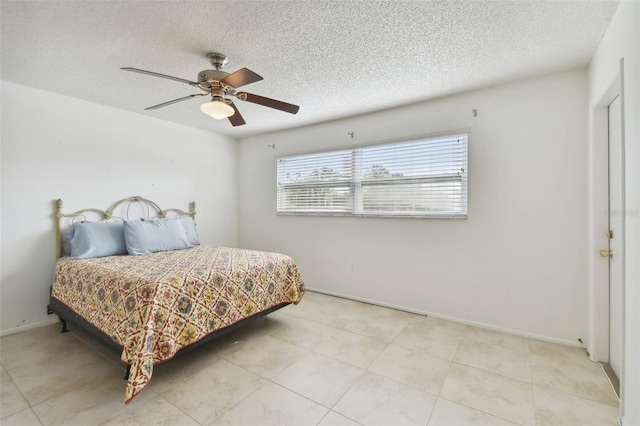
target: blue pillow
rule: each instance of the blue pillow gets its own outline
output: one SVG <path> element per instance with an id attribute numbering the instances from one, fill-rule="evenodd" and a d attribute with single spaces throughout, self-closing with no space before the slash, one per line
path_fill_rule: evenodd
<path id="1" fill-rule="evenodd" d="M 192 246 L 201 244 L 197 235 L 195 223 L 192 217 L 186 216 L 181 216 L 180 218 L 183 223 L 187 237 L 187 239 Z"/>
<path id="2" fill-rule="evenodd" d="M 122 221 L 116 222 L 84 222 L 75 224 L 70 231 L 66 233 L 68 240 L 71 258 L 91 258 L 127 254 L 124 233 L 124 225 Z"/>
<path id="3" fill-rule="evenodd" d="M 67 230 L 62 233 L 62 256 L 70 256 L 71 252 L 71 243 L 70 241 L 74 234 L 74 224 L 67 229 Z"/>
<path id="4" fill-rule="evenodd" d="M 178 250 L 193 247 L 189 242 L 181 219 L 143 219 L 124 222 L 124 232 L 127 252 L 131 255 L 139 255 L 161 251 Z"/>

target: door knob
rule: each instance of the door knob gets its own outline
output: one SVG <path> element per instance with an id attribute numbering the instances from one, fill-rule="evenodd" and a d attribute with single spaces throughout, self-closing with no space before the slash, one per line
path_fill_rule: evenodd
<path id="1" fill-rule="evenodd" d="M 613 256 L 613 251 L 611 250 L 600 250 L 600 253 L 601 257 L 608 257 L 612 258 Z"/>

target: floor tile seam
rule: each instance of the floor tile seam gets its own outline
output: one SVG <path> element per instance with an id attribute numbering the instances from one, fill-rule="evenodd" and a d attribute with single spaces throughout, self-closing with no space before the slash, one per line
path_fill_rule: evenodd
<path id="1" fill-rule="evenodd" d="M 440 387 L 440 390 L 437 395 L 432 392 L 422 389 L 412 384 L 401 381 L 367 369 L 365 372 L 371 374 L 375 375 L 384 379 L 389 380 L 401 385 L 406 386 L 425 394 L 436 399 L 438 398 L 443 386 Z M 444 386 L 444 381 L 443 384 Z"/>
<path id="2" fill-rule="evenodd" d="M 459 401 L 454 400 L 443 396 L 439 396 L 439 398 L 462 406 L 466 408 L 471 410 L 480 412 L 485 414 L 517 425 L 524 426 L 533 426 L 531 425 L 526 425 L 519 423 L 515 421 L 487 411 L 481 409 L 468 406 Z M 534 420 L 535 422 L 535 415 Z"/>
<path id="3" fill-rule="evenodd" d="M 271 381 L 272 379 L 273 378 L 267 377 L 266 377 L 260 373 L 252 370 L 243 365 L 237 363 L 232 361 L 232 360 L 224 358 L 221 359 L 223 359 L 236 367 L 240 368 L 250 373 L 251 374 L 255 375 L 262 379 L 267 381 Z M 277 372 L 276 376 L 282 372 L 284 370 Z M 198 372 L 197 372 L 193 374 L 198 374 Z"/>
<path id="4" fill-rule="evenodd" d="M 418 338 L 422 338 L 428 340 L 436 341 L 440 341 L 444 338 L 451 340 L 456 340 L 460 342 L 465 338 L 464 334 L 450 333 L 444 330 L 436 330 L 430 329 L 432 330 L 423 330 L 419 332 L 414 332 L 414 334 L 419 334 Z M 395 340 L 403 333 L 401 333 L 393 339 Z"/>
<path id="5" fill-rule="evenodd" d="M 334 403 L 333 407 L 336 407 L 342 400 L 351 390 L 360 379 L 364 373 L 364 371 L 361 376 L 355 381 L 354 381 L 345 393 Z M 348 415 L 340 411 L 332 409 L 331 407 L 331 411 L 335 411 L 336 413 L 340 415 L 348 418 L 352 420 Z M 360 422 L 356 422 L 359 423 L 360 425 Z"/>
<path id="6" fill-rule="evenodd" d="M 456 357 L 459 349 L 460 347 L 460 343 L 462 342 L 462 338 L 461 338 L 457 341 L 455 351 L 454 349 L 452 357 L 450 361 L 453 363 L 455 361 L 453 361 Z"/>
<path id="7" fill-rule="evenodd" d="M 343 361 L 333 356 L 322 353 L 317 350 L 320 345 L 325 342 L 334 337 L 337 331 L 341 331 L 355 335 L 361 337 L 374 340 L 387 346 L 385 346 L 381 353 L 393 342 L 386 342 L 378 339 L 374 337 L 363 335 L 346 330 L 341 329 L 337 329 L 335 334 L 330 337 L 326 339 L 312 349 L 307 349 L 314 352 L 324 355 L 349 364 L 361 368 L 365 368 L 347 361 Z"/>
<path id="8" fill-rule="evenodd" d="M 327 341 L 335 335 L 335 334 L 340 330 L 334 327 L 330 327 L 334 329 L 333 330 L 330 336 L 327 337 L 322 340 L 316 344 L 311 348 L 308 349 L 312 350 L 316 350 L 314 349 L 316 348 Z"/>
<path id="9" fill-rule="evenodd" d="M 332 411 L 332 407 L 328 407 L 324 404 L 316 401 L 307 396 L 304 395 L 281 384 L 277 383 L 272 380 L 268 380 L 267 382 L 262 385 L 257 389 L 252 394 L 269 383 L 279 387 L 286 391 L 293 393 L 303 398 L 308 401 L 312 402 L 314 404 L 327 409 L 327 413 L 325 415 Z"/>
<path id="10" fill-rule="evenodd" d="M 316 426 L 320 425 L 325 418 L 333 411 L 331 410 L 327 411 L 327 412 L 316 424 Z"/>
<path id="11" fill-rule="evenodd" d="M 92 383 L 89 380 L 88 382 L 80 384 L 64 391 L 59 392 L 43 400 L 36 403 L 30 402 L 28 398 L 24 395 L 21 389 L 16 385 L 16 386 L 23 396 L 28 404 L 30 408 L 34 408 L 46 402 L 54 398 L 64 395 L 77 389 L 82 387 L 87 386 Z M 85 365 L 98 364 L 100 361 L 96 361 Z M 106 375 L 101 375 L 96 379 L 101 379 Z M 95 379 L 97 378 L 93 378 L 91 379 Z M 34 409 L 34 413 L 36 412 Z"/>
<path id="12" fill-rule="evenodd" d="M 286 319 L 291 320 L 300 320 L 316 324 L 321 324 L 319 321 L 303 316 L 292 314 L 283 313 L 282 315 L 289 317 Z"/>
<path id="13" fill-rule="evenodd" d="M 34 407 L 30 407 L 31 410 L 36 417 L 42 426 L 43 425 L 45 424 L 43 420 L 40 417 L 35 409 L 32 408 Z"/>
<path id="14" fill-rule="evenodd" d="M 160 398 L 185 415 L 196 423 L 200 425 L 204 425 L 200 422 L 194 418 L 188 413 L 184 410 L 174 404 L 166 398 L 163 396 L 165 395 L 155 392 L 156 396 Z M 150 401 L 153 399 L 151 398 L 146 401 Z"/>
<path id="15" fill-rule="evenodd" d="M 533 379 L 533 373 L 531 355 L 531 339 L 527 338 L 526 339 L 526 345 L 528 350 L 527 353 L 527 357 L 529 373 L 529 376 L 531 380 L 532 390 L 532 396 L 534 396 L 533 389 L 533 384 L 534 380 Z M 534 405 L 534 415 L 535 413 L 535 403 Z M 535 414 L 534 416 L 534 422 L 535 420 Z"/>
<path id="16" fill-rule="evenodd" d="M 6 371 L 14 370 L 20 368 L 25 368 L 23 367 L 33 364 L 31 363 L 25 364 L 24 356 L 21 356 L 12 361 L 17 365 L 7 365 L 7 361 L 5 358 L 3 365 Z M 51 352 L 55 355 L 63 355 L 66 357 L 73 352 L 79 349 L 76 347 L 66 347 L 59 351 Z M 33 348 L 21 353 L 21 355 L 25 355 L 25 352 L 30 353 L 42 353 L 46 347 L 40 347 L 38 348 Z"/>
<path id="17" fill-rule="evenodd" d="M 297 344 L 297 343 L 287 340 L 281 338 L 277 336 L 274 336 L 270 334 L 268 335 L 271 337 L 277 338 L 288 343 L 301 347 L 308 350 L 313 350 L 320 345 L 335 335 L 339 329 L 338 329 L 334 327 L 330 327 L 334 329 L 331 334 L 331 335 L 325 338 L 317 343 L 311 347 L 305 347 Z"/>
<path id="18" fill-rule="evenodd" d="M 528 348 L 528 345 L 526 351 L 516 349 L 492 342 L 490 342 L 476 338 L 470 337 L 466 335 L 461 339 L 461 343 L 464 340 L 470 341 L 475 343 L 479 343 L 488 345 L 492 347 L 497 347 L 501 350 L 510 352 L 516 356 L 525 356 L 529 357 L 530 355 Z"/>
<path id="19" fill-rule="evenodd" d="M 440 397 L 438 397 L 435 402 L 427 420 L 425 424 L 427 426 L 429 426 L 430 423 L 432 418 L 437 404 Z"/>
<path id="20" fill-rule="evenodd" d="M 330 355 L 324 354 L 324 353 L 313 350 L 309 350 L 309 352 L 303 356 L 305 357 L 311 355 L 318 355 L 322 357 L 328 358 L 339 363 L 345 364 L 350 367 L 354 367 L 358 369 L 363 371 L 367 371 L 368 367 L 363 367 L 352 363 L 347 361 L 342 360 Z M 275 376 L 274 379 L 277 377 L 290 367 L 291 366 L 287 366 L 286 368 Z"/>
<path id="21" fill-rule="evenodd" d="M 413 389 L 425 394 L 430 397 L 434 398 L 434 402 L 429 413 L 429 418 L 425 424 L 428 425 L 428 420 L 429 422 L 432 415 L 439 396 L 435 395 L 432 393 L 419 388 L 411 384 L 403 382 L 369 370 L 367 368 L 356 381 L 354 381 L 350 387 L 334 405 L 334 407 L 337 405 L 365 373 L 369 373 L 384 379 L 394 382 L 403 386 L 407 386 Z M 339 414 L 352 420 L 349 416 L 339 411 L 335 410 L 335 412 Z M 361 424 L 357 420 L 356 423 Z M 334 411 L 333 409 L 330 410 Z"/>
<path id="22" fill-rule="evenodd" d="M 31 407 L 27 407 L 23 409 L 4 417 L 1 418 L 4 420 L 5 420 L 10 417 L 14 416 L 27 411 L 31 411 L 38 421 L 40 426 L 45 425 L 36 413 Z M 1 420 L 0 422 L 1 424 Z"/>
<path id="23" fill-rule="evenodd" d="M 363 334 L 363 333 L 346 328 L 342 328 L 343 330 L 351 333 L 360 335 L 362 336 L 371 338 L 383 341 L 379 338 L 371 335 Z M 396 332 L 395 333 L 388 341 L 384 340 L 383 342 L 388 343 L 390 343 L 398 337 L 406 325 L 403 328 Z M 345 326 L 348 326 L 348 322 L 347 325 Z"/>
<path id="24" fill-rule="evenodd" d="M 536 418 L 537 414 L 537 406 L 535 397 L 535 393 L 533 381 L 532 381 L 530 385 L 531 393 L 531 398 L 533 413 L 533 425 L 537 424 Z"/>
<path id="25" fill-rule="evenodd" d="M 189 416 L 191 418 L 197 423 L 201 425 L 210 425 L 229 411 L 249 397 L 256 392 L 266 384 L 270 381 L 262 376 L 243 367 L 238 365 L 232 364 L 237 367 L 252 375 L 257 376 L 258 380 L 262 382 L 255 389 L 251 391 L 241 399 L 224 410 L 211 420 L 209 422 L 203 423 L 200 422 L 191 416 L 184 410 L 179 407 L 166 398 L 164 394 L 168 393 L 172 389 L 173 385 L 171 388 L 165 390 L 160 393 L 153 392 L 160 396 L 172 405 Z M 179 383 L 175 384 L 178 385 Z"/>
<path id="26" fill-rule="evenodd" d="M 568 359 L 563 359 L 559 357 L 554 356 L 550 356 L 538 354 L 530 354 L 531 361 L 531 365 L 546 367 L 550 367 L 552 365 L 559 365 L 563 363 L 569 364 L 583 369 L 589 369 L 591 365 L 598 362 L 590 360 L 587 355 L 585 358 L 589 363 L 582 361 L 578 362 Z M 537 362 L 533 362 L 535 357 Z M 540 359 L 545 360 L 541 363 Z"/>
<path id="27" fill-rule="evenodd" d="M 358 365 L 352 362 L 346 360 L 340 359 L 334 356 L 330 355 L 320 352 L 315 349 L 311 349 L 310 352 L 316 354 L 324 356 L 332 359 L 338 361 L 342 362 L 349 365 L 350 366 L 362 369 L 366 371 L 370 366 L 372 363 L 366 367 L 361 366 L 363 365 Z"/>
<path id="28" fill-rule="evenodd" d="M 452 362 L 452 361 L 455 356 L 455 352 L 454 351 L 454 356 L 450 359 L 428 351 L 405 345 L 402 344 L 395 341 L 395 340 L 387 344 L 387 346 L 393 344 L 399 347 L 414 351 L 419 353 L 429 355 L 448 362 Z M 457 345 L 456 347 L 456 352 L 457 350 Z"/>
<path id="29" fill-rule="evenodd" d="M 441 384 L 438 390 L 437 394 L 434 393 L 421 388 L 413 384 L 401 381 L 377 372 L 370 369 L 382 355 L 386 349 L 386 347 L 380 354 L 376 360 L 366 369 L 367 372 L 381 376 L 386 378 L 412 387 L 433 396 L 439 397 L 447 377 L 448 377 L 450 372 L 453 361 L 448 360 L 436 357 L 440 360 L 446 361 L 448 365 L 447 366 L 447 371 Z M 422 354 L 435 357 L 435 356 L 421 352 L 413 351 L 415 353 Z M 410 348 L 404 348 L 410 350 Z"/>
<path id="30" fill-rule="evenodd" d="M 530 365 L 527 365 L 528 370 L 530 379 L 529 381 L 524 380 L 520 378 L 513 377 L 506 374 L 491 370 L 486 368 L 468 364 L 459 360 L 456 360 L 455 356 L 454 359 L 450 362 L 467 367 L 473 368 L 505 377 L 508 378 L 521 381 L 522 382 L 530 384 L 533 384 L 533 380 Z"/>
<path id="31" fill-rule="evenodd" d="M 14 387 L 18 392 L 24 401 L 27 405 L 27 408 L 31 408 L 32 406 L 22 391 L 18 386 L 9 372 L 3 365 L 2 366 Z M 18 411 L 11 414 L 10 415 L 16 414 L 16 413 L 24 411 L 24 409 L 22 410 L 18 410 Z M 3 416 L 0 418 L 4 418 L 9 416 Z"/>
<path id="32" fill-rule="evenodd" d="M 126 372 L 126 368 L 127 364 L 125 364 L 121 359 L 118 363 L 114 360 L 109 358 L 107 355 L 96 349 L 92 348 L 97 354 L 111 364 L 117 367 L 124 367 L 124 368 Z"/>
<path id="33" fill-rule="evenodd" d="M 345 328 L 339 327 L 333 327 L 342 331 L 353 334 L 363 337 L 376 340 L 377 341 L 384 343 L 388 345 L 389 344 L 394 340 L 395 340 L 396 335 L 391 341 L 388 341 L 382 340 L 376 337 L 360 333 L 360 332 L 350 330 Z"/>
<path id="34" fill-rule="evenodd" d="M 451 363 L 455 357 L 455 352 L 452 358 L 453 359 L 448 359 L 442 356 L 440 356 L 431 352 L 419 349 L 413 347 L 405 346 L 395 342 L 395 340 L 387 344 L 387 347 L 391 345 L 394 345 L 398 347 L 406 349 L 418 354 L 425 355 L 432 357 Z M 385 350 L 387 349 L 386 347 Z M 457 348 L 456 351 L 457 353 Z"/>
<path id="35" fill-rule="evenodd" d="M 537 387 L 555 392 L 560 394 L 578 399 L 588 403 L 595 403 L 619 409 L 620 407 L 600 400 L 590 399 L 583 396 L 572 393 L 566 392 L 553 387 L 542 384 L 532 383 L 532 387 Z"/>
<path id="36" fill-rule="evenodd" d="M 452 363 L 463 367 L 470 368 L 481 371 L 481 372 L 493 374 L 510 380 L 514 380 L 526 385 L 534 385 L 533 380 L 530 382 L 525 381 L 496 372 L 487 370 L 479 367 L 471 366 L 455 361 L 451 361 Z"/>
<path id="37" fill-rule="evenodd" d="M 7 414 L 6 415 L 4 411 L 0 414 L 0 425 L 2 422 L 2 420 L 7 418 L 31 408 L 31 407 L 25 399 L 24 401 L 26 405 L 22 407 L 22 408 L 15 411 L 11 411 Z"/>
<path id="38" fill-rule="evenodd" d="M 441 396 L 442 390 L 446 381 L 449 376 L 453 363 L 453 361 L 448 361 L 449 363 L 447 370 L 447 372 L 438 391 L 438 393 L 437 397 L 440 398 Z"/>
<path id="39" fill-rule="evenodd" d="M 572 397 L 574 397 L 589 403 L 593 403 L 593 402 L 610 407 L 617 408 L 618 416 L 615 420 L 619 422 L 620 411 L 619 407 L 614 407 L 608 404 L 596 401 L 589 400 L 584 398 L 553 389 L 552 390 L 558 393 Z M 532 384 L 532 389 L 534 401 L 534 421 L 537 412 L 538 407 L 535 401 L 535 388 L 536 386 L 544 389 L 551 389 L 546 387 L 540 385 Z"/>
<path id="40" fill-rule="evenodd" d="M 49 324 L 38 327 L 32 329 L 24 330 L 4 336 L 0 337 L 0 346 L 7 348 L 7 343 L 2 342 L 12 336 L 25 336 L 28 334 L 32 334 L 33 331 L 40 330 L 44 328 L 49 327 L 53 328 L 54 326 L 59 327 L 62 323 L 56 323 L 52 324 Z M 43 336 L 43 338 L 38 338 L 36 342 L 40 345 L 44 343 L 49 340 L 55 339 L 60 333 L 56 332 L 55 334 L 48 336 Z M 18 352 L 24 350 L 21 348 L 16 348 L 13 350 Z M 13 352 L 10 348 L 8 352 Z M 6 352 L 5 348 L 2 352 Z"/>
<path id="41" fill-rule="evenodd" d="M 329 411 L 327 411 L 323 417 L 316 423 L 316 426 L 320 425 L 324 419 L 328 416 L 331 411 L 330 409 Z"/>
<path id="42" fill-rule="evenodd" d="M 115 354 L 118 354 L 112 350 L 101 342 L 89 335 L 88 334 L 89 339 L 93 341 L 93 343 L 98 343 L 100 346 L 100 348 L 94 346 L 80 336 L 75 333 L 74 334 L 74 330 L 70 330 L 72 336 L 84 344 L 95 353 L 102 358 L 106 360 L 111 364 L 117 367 L 124 367 L 125 374 L 127 364 L 121 361 L 117 362 L 111 359 L 104 353 L 99 349 L 106 349 Z"/>
<path id="43" fill-rule="evenodd" d="M 45 424 L 38 415 L 37 407 L 55 398 L 59 398 L 60 397 L 76 390 L 83 387 L 96 386 L 93 382 L 88 382 L 75 387 L 63 392 L 58 393 L 47 399 L 30 406 L 30 407 L 42 425 Z M 122 394 L 122 406 L 125 406 L 124 397 L 124 393 L 126 386 L 126 382 L 123 381 L 121 388 L 123 393 Z M 159 393 L 151 389 L 142 389 L 148 394 L 153 394 L 156 396 L 160 396 Z M 110 417 L 101 423 L 104 423 L 113 417 Z M 154 397 L 149 397 L 149 399 Z"/>
<path id="44" fill-rule="evenodd" d="M 596 375 L 601 378 L 604 378 L 605 382 L 611 387 L 612 394 L 613 393 L 619 401 L 619 399 L 615 393 L 615 391 L 602 366 L 599 362 L 589 360 L 594 364 L 598 364 L 598 371 Z M 557 368 L 561 365 L 556 362 L 554 366 L 553 363 L 546 364 L 542 364 L 538 363 L 537 364 L 531 363 L 532 383 L 533 381 L 535 385 L 535 380 L 533 378 L 533 372 L 534 368 L 541 368 L 547 370 Z M 573 365 L 588 370 L 587 368 L 582 366 L 579 364 L 568 361 L 566 361 Z M 591 371 L 587 371 L 588 375 L 596 372 Z M 584 375 L 581 376 L 584 377 Z"/>
<path id="45" fill-rule="evenodd" d="M 361 369 L 363 370 L 358 376 L 340 396 L 336 400 L 331 406 L 327 406 L 327 405 L 321 402 L 313 400 L 312 398 L 304 395 L 293 389 L 291 389 L 285 385 L 278 383 L 274 381 L 279 375 L 268 381 L 274 384 L 279 386 L 294 393 L 321 406 L 329 409 L 329 411 L 333 411 L 333 407 L 350 391 L 355 384 L 364 374 L 367 370 Z M 344 416 L 341 412 L 340 414 Z"/>
<path id="46" fill-rule="evenodd" d="M 98 355 L 102 355 L 98 349 L 92 346 L 79 336 L 74 333 L 72 329 L 67 332 L 61 332 L 54 336 L 45 340 L 43 343 L 45 343 L 50 340 L 55 340 L 60 338 L 60 334 L 68 334 L 83 345 L 81 346 L 73 346 L 65 345 L 63 349 L 54 352 L 59 355 L 62 355 L 79 350 L 79 348 L 85 347 L 91 352 L 97 353 Z M 37 351 L 41 352 L 43 347 L 47 347 L 42 344 L 38 346 L 27 350 L 29 352 L 33 352 Z M 96 338 L 89 336 L 90 339 L 92 339 L 102 347 L 110 349 L 106 346 Z"/>
<path id="47" fill-rule="evenodd" d="M 331 413 L 335 413 L 335 414 L 346 418 L 358 425 L 364 426 L 363 424 L 357 421 L 352 418 L 347 416 L 332 409 L 330 409 L 316 425 L 316 426 L 320 425 L 325 418 Z"/>
<path id="48" fill-rule="evenodd" d="M 478 370 L 482 372 L 486 372 L 497 375 L 502 377 L 520 382 L 521 384 L 528 385 L 524 387 L 529 387 L 531 393 L 533 414 L 534 425 L 535 423 L 535 406 L 533 403 L 533 383 L 529 383 L 516 379 L 496 373 L 484 370 L 474 367 L 469 367 L 465 365 L 460 364 L 456 362 L 452 361 L 452 367 L 454 363 L 455 364 L 460 365 L 464 367 Z M 442 396 L 438 397 L 445 399 L 475 410 L 481 411 L 492 416 L 501 418 L 508 421 L 512 423 L 519 424 L 519 423 L 511 419 L 504 418 L 504 417 L 481 410 L 477 408 L 469 407 L 461 403 Z M 442 393 L 442 387 L 440 393 Z M 531 424 L 526 426 L 532 426 Z"/>
<path id="49" fill-rule="evenodd" d="M 273 383 L 271 381 L 263 377 L 258 375 L 262 380 L 263 378 L 263 383 L 261 384 L 238 401 L 227 408 L 223 410 L 209 422 L 204 424 L 197 421 L 195 422 L 203 426 L 212 425 L 216 421 L 225 415 L 254 394 L 263 387 L 269 383 Z M 253 374 L 257 374 L 245 369 L 247 371 Z M 238 366 L 240 368 L 244 368 L 239 366 Z"/>
<path id="50" fill-rule="evenodd" d="M 291 344 L 292 345 L 305 350 L 306 351 L 310 351 L 311 349 L 304 347 L 296 343 L 287 341 L 287 340 L 274 336 L 269 335 L 267 334 L 266 336 L 277 340 L 283 343 Z M 238 350 L 241 349 L 242 348 L 238 348 Z M 237 350 L 236 351 L 232 351 L 235 353 Z"/>
<path id="51" fill-rule="evenodd" d="M 525 346 L 527 347 L 527 351 L 529 351 L 529 342 L 530 338 L 525 335 L 517 334 L 513 332 L 507 331 L 502 331 L 498 329 L 490 328 L 487 326 L 483 327 L 483 326 L 469 324 L 465 324 L 465 335 L 472 329 L 478 329 L 489 333 L 495 335 L 502 335 L 506 336 L 510 338 L 521 339 L 525 339 Z"/>
<path id="52" fill-rule="evenodd" d="M 291 317 L 305 319 L 311 321 L 311 319 L 307 316 L 309 315 L 313 315 L 317 314 L 317 311 L 318 307 L 310 308 L 312 307 L 306 307 L 308 308 L 304 308 L 304 310 L 295 308 L 286 312 L 282 313 Z"/>
<path id="53" fill-rule="evenodd" d="M 374 372 L 369 369 L 381 358 L 381 357 L 391 344 L 392 343 L 387 343 L 386 345 L 375 358 L 369 364 L 364 370 L 369 372 L 372 373 Z M 375 373 L 373 374 L 377 374 L 379 373 Z"/>
<path id="54" fill-rule="evenodd" d="M 268 335 L 262 336 L 251 336 L 243 340 L 245 341 L 239 340 L 233 343 L 234 348 L 225 351 L 224 355 L 212 354 L 218 357 L 218 359 L 223 359 L 227 361 L 231 362 L 227 357 L 231 356 L 242 349 L 251 348 L 252 345 L 256 346 L 256 338 L 268 337 L 274 339 L 284 342 L 284 340 Z M 236 344 L 240 342 L 242 344 Z"/>
<path id="55" fill-rule="evenodd" d="M 325 322 L 318 320 L 312 320 L 315 322 L 319 323 L 319 324 L 335 328 L 346 332 L 350 332 L 356 334 L 360 334 L 355 332 L 347 330 L 345 327 L 345 325 L 341 324 L 338 326 L 335 325 L 335 323 Z"/>

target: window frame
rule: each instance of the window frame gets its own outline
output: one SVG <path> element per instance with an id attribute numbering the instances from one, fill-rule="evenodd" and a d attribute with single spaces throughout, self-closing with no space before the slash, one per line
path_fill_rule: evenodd
<path id="1" fill-rule="evenodd" d="M 280 216 L 329 216 L 352 217 L 420 218 L 425 219 L 468 219 L 468 183 L 469 175 L 468 171 L 469 153 L 469 128 L 455 131 L 406 137 L 399 139 L 382 141 L 308 152 L 278 156 L 276 160 L 276 214 Z M 455 175 L 452 173 L 419 177 L 405 177 L 366 179 L 362 175 L 362 162 L 361 157 L 364 149 L 383 145 L 402 144 L 447 138 L 464 137 L 465 141 L 462 172 Z M 420 184 L 431 184 L 440 181 L 459 181 L 461 202 L 459 211 L 426 213 L 422 212 L 400 211 L 391 212 L 387 211 L 378 211 L 366 212 L 363 208 L 363 191 L 366 186 L 377 185 Z M 345 185 L 346 181 L 336 182 L 321 182 L 293 183 L 283 184 L 279 183 L 280 171 L 280 162 L 289 158 L 328 154 L 327 155 L 344 151 L 350 151 L 352 156 L 351 171 L 349 185 Z M 310 209 L 306 211 L 300 210 L 294 211 L 280 210 L 280 198 L 286 194 L 286 188 L 320 188 L 345 187 L 350 186 L 350 200 L 349 209 L 333 210 Z"/>

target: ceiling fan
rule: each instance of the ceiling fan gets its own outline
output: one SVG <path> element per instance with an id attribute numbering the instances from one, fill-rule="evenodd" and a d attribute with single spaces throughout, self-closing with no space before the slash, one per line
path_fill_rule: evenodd
<path id="1" fill-rule="evenodd" d="M 218 120 L 228 118 L 233 127 L 247 124 L 229 96 L 240 100 L 265 106 L 293 114 L 298 112 L 299 106 L 269 98 L 245 92 L 236 92 L 236 88 L 262 80 L 261 76 L 245 67 L 230 74 L 221 70 L 228 62 L 227 57 L 219 53 L 209 53 L 207 57 L 215 69 L 211 70 L 206 70 L 199 72 L 197 82 L 149 71 L 128 67 L 120 68 L 124 70 L 164 78 L 188 84 L 202 90 L 207 93 L 194 94 L 149 107 L 144 110 L 158 109 L 179 102 L 208 95 L 211 95 L 211 102 L 206 103 L 201 106 L 201 111 Z"/>

